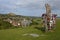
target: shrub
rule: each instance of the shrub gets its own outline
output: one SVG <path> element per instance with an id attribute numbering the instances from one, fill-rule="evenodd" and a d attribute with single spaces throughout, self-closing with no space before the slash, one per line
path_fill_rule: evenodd
<path id="1" fill-rule="evenodd" d="M 14 27 L 8 22 L 0 20 L 0 29 L 10 29 L 8 28 Z"/>

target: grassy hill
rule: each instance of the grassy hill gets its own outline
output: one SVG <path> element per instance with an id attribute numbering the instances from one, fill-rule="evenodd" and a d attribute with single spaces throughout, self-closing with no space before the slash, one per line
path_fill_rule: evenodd
<path id="1" fill-rule="evenodd" d="M 12 29 L 0 30 L 0 40 L 60 40 L 60 19 L 57 19 L 57 23 L 56 27 L 55 32 L 49 32 L 45 33 L 42 31 L 41 31 L 40 27 L 41 29 L 41 24 L 39 25 L 34 25 L 29 27 L 23 28 L 18 28 Z M 40 36 L 38 37 L 34 37 L 29 35 L 23 36 L 23 34 L 32 34 L 30 33 L 37 34 Z M 35 28 L 38 27 L 40 29 Z"/>

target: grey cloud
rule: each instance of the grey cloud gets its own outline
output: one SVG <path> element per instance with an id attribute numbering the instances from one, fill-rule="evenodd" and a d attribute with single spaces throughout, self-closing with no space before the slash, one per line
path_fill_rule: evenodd
<path id="1" fill-rule="evenodd" d="M 2 2 L 6 2 L 5 3 L 6 6 L 7 5 L 11 5 L 6 7 L 9 7 L 10 9 L 10 7 L 14 9 L 15 8 L 13 7 L 18 8 L 16 7 L 21 8 L 34 9 L 41 9 L 45 7 L 45 5 L 44 7 L 45 3 L 49 3 L 52 7 L 54 9 L 60 9 L 60 0 L 7 0 Z M 0 0 L 1 3 L 2 0 Z M 7 4 L 7 3 L 8 3 L 9 4 Z M 3 4 L 4 4 L 4 3 L 3 3 Z"/>
<path id="2" fill-rule="evenodd" d="M 37 11 L 38 12 L 38 11 L 41 12 L 40 10 L 45 10 L 45 3 L 49 3 L 51 5 L 52 10 L 60 10 L 60 0 L 0 0 L 0 9 L 4 9 L 5 10 L 6 9 L 6 10 L 12 10 L 13 11 L 13 10 L 17 10 L 17 13 L 19 10 L 24 10 L 25 11 L 25 10 L 28 10 L 28 11 L 26 11 L 26 14 L 27 12 L 29 13 L 28 11 L 30 11 L 32 14 L 34 10 L 34 12 Z M 59 13 L 58 11 L 56 12 Z M 39 10 L 37 11 L 37 10 Z M 1 4 L 2 4 L 2 5 Z M 31 11 L 32 11 L 32 12 Z"/>
<path id="3" fill-rule="evenodd" d="M 60 10 L 60 0 L 49 0 L 51 1 L 46 2 L 50 4 L 52 9 L 55 10 L 55 9 Z"/>
<path id="4" fill-rule="evenodd" d="M 50 4 L 52 9 L 54 10 L 55 9 L 60 9 L 60 0 L 36 0 L 38 1 L 34 0 L 36 1 L 32 0 L 27 0 L 29 1 L 25 0 L 27 1 L 21 1 L 23 2 L 19 4 L 19 2 L 17 6 L 22 8 L 26 8 L 31 10 L 34 9 L 43 9 L 45 7 L 45 3 L 49 3 Z"/>

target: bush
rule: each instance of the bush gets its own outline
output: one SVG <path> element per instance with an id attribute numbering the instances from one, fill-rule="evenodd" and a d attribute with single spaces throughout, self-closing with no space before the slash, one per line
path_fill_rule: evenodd
<path id="1" fill-rule="evenodd" d="M 14 27 L 8 22 L 0 20 L 0 29 L 10 29 L 8 28 Z"/>

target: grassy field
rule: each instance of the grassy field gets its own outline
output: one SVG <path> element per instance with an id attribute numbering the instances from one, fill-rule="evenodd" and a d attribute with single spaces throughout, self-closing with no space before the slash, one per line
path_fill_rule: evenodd
<path id="1" fill-rule="evenodd" d="M 47 32 L 45 33 L 39 29 L 41 26 L 40 25 L 36 26 L 33 26 L 24 28 L 20 28 L 10 29 L 0 30 L 0 40 L 60 40 L 60 19 L 57 19 L 57 22 L 55 32 Z M 34 37 L 29 35 L 23 36 L 23 34 L 32 34 L 31 33 L 40 35 L 38 36 L 40 37 Z M 41 35 L 43 35 L 43 36 L 39 36 Z M 37 27 L 38 27 L 39 28 L 37 28 Z"/>

